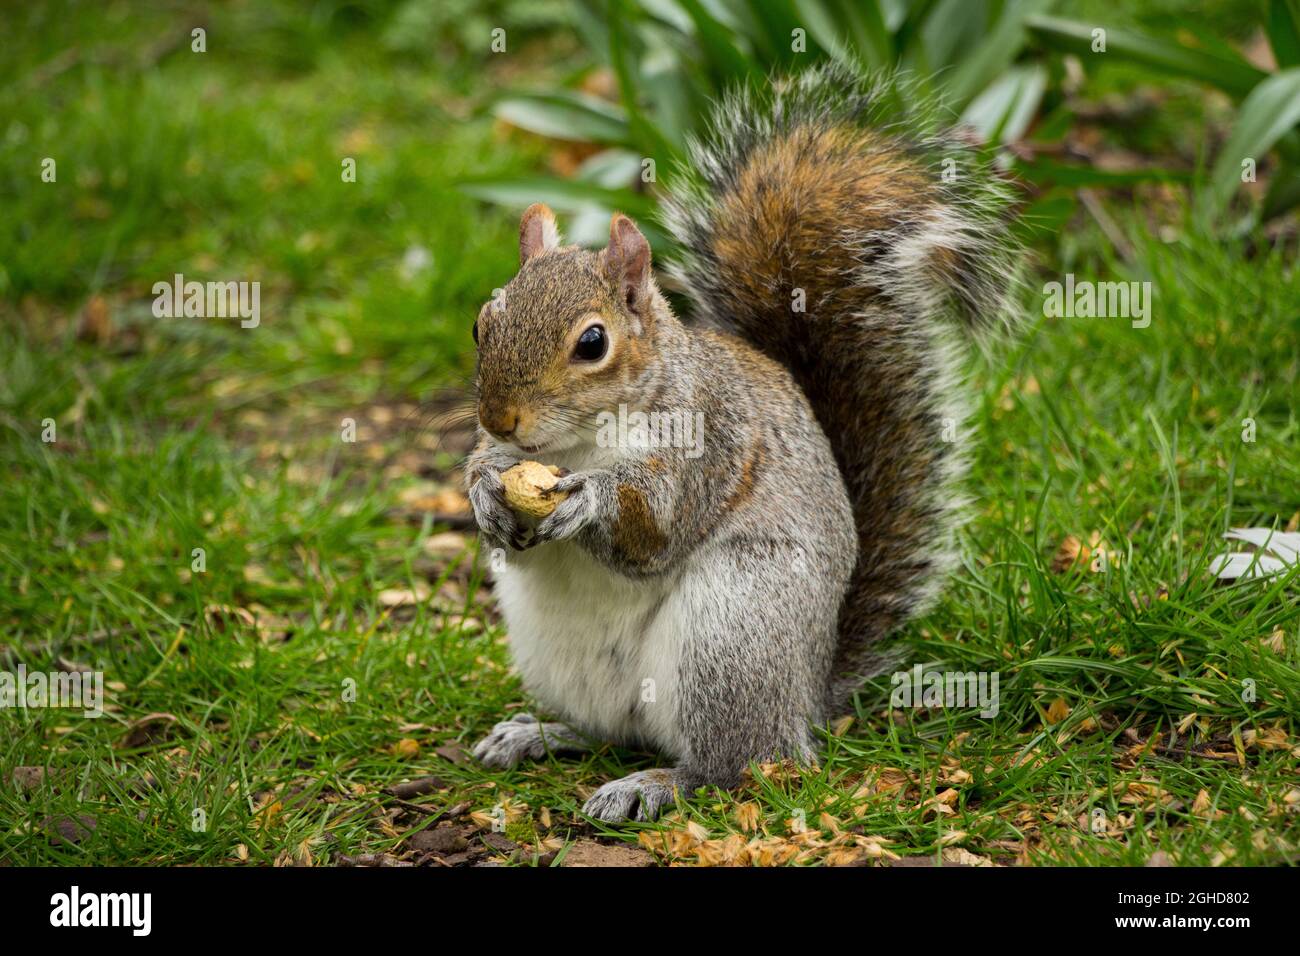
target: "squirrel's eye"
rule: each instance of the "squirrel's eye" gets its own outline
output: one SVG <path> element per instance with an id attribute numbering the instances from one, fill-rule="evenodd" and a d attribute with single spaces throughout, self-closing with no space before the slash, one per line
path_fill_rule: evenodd
<path id="1" fill-rule="evenodd" d="M 479 341 L 479 336 L 478 323 L 477 319 L 473 322 L 472 331 L 472 338 L 476 346 Z"/>
<path id="2" fill-rule="evenodd" d="M 600 325 L 594 325 L 584 331 L 578 340 L 573 353 L 575 358 L 584 361 L 596 361 L 604 357 L 608 348 L 608 340 L 604 328 Z"/>

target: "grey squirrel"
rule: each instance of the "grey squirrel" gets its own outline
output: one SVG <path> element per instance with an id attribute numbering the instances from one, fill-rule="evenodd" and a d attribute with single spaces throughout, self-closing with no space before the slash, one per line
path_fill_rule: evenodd
<path id="1" fill-rule="evenodd" d="M 813 728 L 850 709 L 854 690 L 877 667 L 878 641 L 927 606 L 953 563 L 960 505 L 963 338 L 1001 324 L 1017 252 L 1007 234 L 1008 189 L 960 133 L 939 128 L 933 107 L 895 76 L 867 80 L 825 67 L 727 97 L 716 109 L 707 141 L 693 145 L 694 171 L 668 195 L 665 225 L 683 249 L 671 272 L 691 304 L 688 320 L 677 319 L 653 278 L 649 243 L 629 218 L 616 213 L 604 251 L 563 246 L 551 211 L 538 203 L 525 211 L 520 228 L 520 270 L 475 321 L 479 444 L 466 465 L 468 491 L 485 545 L 508 554 L 494 582 L 514 660 L 529 693 L 560 722 L 544 723 L 525 713 L 497 724 L 473 752 L 492 768 L 608 742 L 656 750 L 672 763 L 604 784 L 585 802 L 584 813 L 604 821 L 651 819 L 667 804 L 703 785 L 735 786 L 751 761 L 781 756 L 809 762 L 816 755 Z M 597 441 L 599 418 L 628 410 L 697 416 L 704 430 L 697 450 L 664 443 Z M 567 497 L 532 529 L 506 504 L 501 473 L 524 459 L 568 469 L 555 488 Z"/>

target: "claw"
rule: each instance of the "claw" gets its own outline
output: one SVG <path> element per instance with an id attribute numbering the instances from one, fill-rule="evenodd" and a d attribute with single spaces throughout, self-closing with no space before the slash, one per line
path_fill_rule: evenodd
<path id="1" fill-rule="evenodd" d="M 649 770 L 637 772 L 602 785 L 584 804 L 582 813 L 608 823 L 631 821 L 645 822 L 655 819 L 664 808 L 675 800 L 679 788 L 685 789 L 679 770 Z"/>

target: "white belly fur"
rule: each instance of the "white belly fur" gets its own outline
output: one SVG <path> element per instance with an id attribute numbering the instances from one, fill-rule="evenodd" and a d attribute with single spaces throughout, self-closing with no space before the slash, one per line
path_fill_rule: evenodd
<path id="1" fill-rule="evenodd" d="M 682 753 L 673 712 L 681 621 L 671 620 L 673 580 L 635 580 L 622 577 L 595 563 L 588 554 L 571 542 L 551 542 L 508 557 L 506 567 L 496 575 L 495 591 L 506 619 L 509 643 L 526 688 L 544 707 L 581 732 L 602 740 L 633 746 L 647 746 L 669 755 Z"/>

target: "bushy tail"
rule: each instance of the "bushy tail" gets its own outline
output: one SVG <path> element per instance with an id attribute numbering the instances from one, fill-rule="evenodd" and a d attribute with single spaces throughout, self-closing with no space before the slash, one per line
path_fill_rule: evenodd
<path id="1" fill-rule="evenodd" d="M 737 92 L 718 105 L 708 140 L 693 145 L 694 172 L 669 201 L 664 221 L 684 249 L 674 274 L 694 303 L 697 322 L 731 330 L 792 370 L 833 447 L 852 502 L 859 538 L 858 563 L 841 616 L 836 668 L 827 703 L 837 712 L 881 661 L 873 644 L 920 610 L 935 596 L 956 555 L 954 536 L 960 505 L 963 337 L 955 330 L 986 331 L 1003 324 L 1016 255 L 1007 233 L 1008 189 L 958 134 L 941 130 L 934 107 L 894 74 L 866 82 L 835 67 L 813 70 L 761 92 Z"/>

